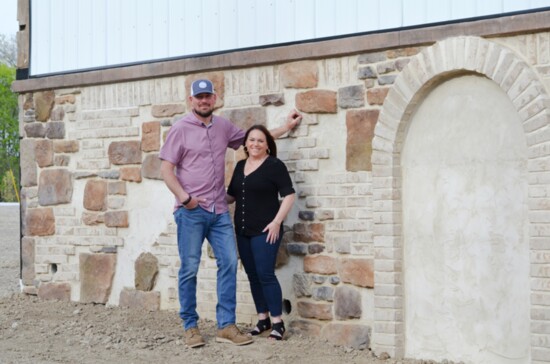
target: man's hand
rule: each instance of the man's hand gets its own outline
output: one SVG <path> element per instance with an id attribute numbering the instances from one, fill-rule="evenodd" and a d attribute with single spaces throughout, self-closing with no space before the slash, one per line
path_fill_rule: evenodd
<path id="1" fill-rule="evenodd" d="M 297 110 L 293 109 L 288 115 L 286 119 L 286 125 L 287 131 L 291 131 L 293 129 L 299 124 L 302 119 L 302 116 Z"/>

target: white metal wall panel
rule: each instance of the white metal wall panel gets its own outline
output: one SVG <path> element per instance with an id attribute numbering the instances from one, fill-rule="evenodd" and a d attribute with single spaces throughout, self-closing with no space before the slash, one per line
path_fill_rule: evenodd
<path id="1" fill-rule="evenodd" d="M 185 56 L 281 43 L 301 41 L 371 31 L 467 18 L 550 6 L 550 0 L 303 0 L 204 0 L 200 1 L 182 0 L 31 0 L 31 61 L 30 72 L 32 76 Z"/>

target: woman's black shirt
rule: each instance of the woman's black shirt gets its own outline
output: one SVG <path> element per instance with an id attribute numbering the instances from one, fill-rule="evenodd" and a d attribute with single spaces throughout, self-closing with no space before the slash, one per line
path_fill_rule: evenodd
<path id="1" fill-rule="evenodd" d="M 242 160 L 238 162 L 235 168 L 227 193 L 236 199 L 236 204 L 234 218 L 235 230 L 238 235 L 253 236 L 262 234 L 262 230 L 274 219 L 280 207 L 278 195 L 282 198 L 295 192 L 287 169 L 284 163 L 275 157 L 269 156 L 258 168 L 247 176 L 244 175 L 244 168 L 246 160 Z"/>

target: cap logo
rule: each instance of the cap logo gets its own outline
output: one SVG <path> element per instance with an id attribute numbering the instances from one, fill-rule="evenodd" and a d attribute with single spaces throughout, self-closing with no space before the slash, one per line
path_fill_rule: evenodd
<path id="1" fill-rule="evenodd" d="M 201 81 L 198 86 L 202 89 L 207 88 L 207 83 L 203 81 Z"/>

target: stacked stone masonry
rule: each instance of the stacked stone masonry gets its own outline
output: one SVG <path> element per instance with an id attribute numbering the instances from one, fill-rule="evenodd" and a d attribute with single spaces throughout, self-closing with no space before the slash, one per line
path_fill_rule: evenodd
<path id="1" fill-rule="evenodd" d="M 293 106 L 305 114 L 300 126 L 278 142 L 279 155 L 290 171 L 299 198 L 285 223 L 285 257 L 281 257 L 279 271 L 292 270 L 281 283 L 293 310 L 288 313 L 291 330 L 324 338 L 336 344 L 358 348 L 370 347 L 397 357 L 404 355 L 403 269 L 401 203 L 401 174 L 399 155 L 413 108 L 433 83 L 455 73 L 469 72 L 483 75 L 503 87 L 521 115 L 528 145 L 531 270 L 532 362 L 548 362 L 550 333 L 550 286 L 548 184 L 550 173 L 548 142 L 550 138 L 550 37 L 548 33 L 485 39 L 470 37 L 453 38 L 431 45 L 364 53 L 333 58 L 97 86 L 43 91 L 21 95 L 22 142 L 21 149 L 23 228 L 22 255 L 25 292 L 45 298 L 116 304 L 154 309 L 178 309 L 177 276 L 180 263 L 177 252 L 176 227 L 171 217 L 172 197 L 160 178 L 158 154 L 171 125 L 190 109 L 187 100 L 190 82 L 200 77 L 212 78 L 219 96 L 218 113 L 229 118 L 244 129 L 257 122 L 272 127 L 279 126 Z M 199 274 L 198 303 L 201 316 L 214 318 L 216 301 L 216 264 L 205 243 Z M 255 322 L 255 310 L 243 268 L 238 269 L 238 321 Z M 227 152 L 226 164 L 227 178 L 243 154 L 242 150 Z"/>

